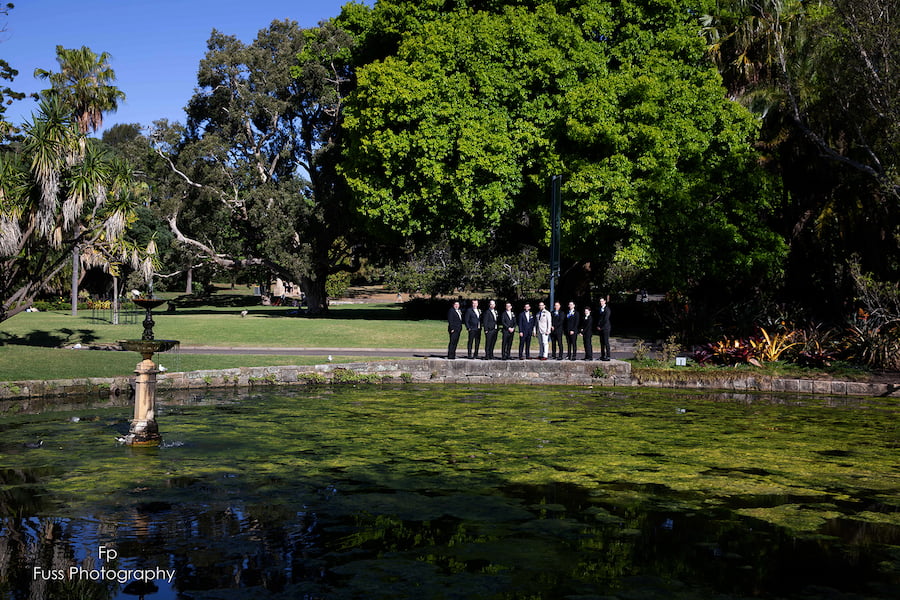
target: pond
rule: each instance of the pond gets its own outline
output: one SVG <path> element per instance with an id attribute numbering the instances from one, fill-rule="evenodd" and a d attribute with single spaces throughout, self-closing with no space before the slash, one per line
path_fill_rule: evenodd
<path id="1" fill-rule="evenodd" d="M 0 405 L 0 599 L 72 598 L 225 599 L 238 598 L 369 599 L 708 599 L 766 598 L 847 600 L 900 598 L 900 406 L 891 399 L 818 398 L 631 389 L 387 385 L 383 386 L 278 388 L 242 395 L 218 391 L 161 399 L 159 420 L 164 446 L 148 450 L 117 445 L 114 438 L 128 430 L 129 402 L 33 403 L 26 412 L 18 402 Z"/>

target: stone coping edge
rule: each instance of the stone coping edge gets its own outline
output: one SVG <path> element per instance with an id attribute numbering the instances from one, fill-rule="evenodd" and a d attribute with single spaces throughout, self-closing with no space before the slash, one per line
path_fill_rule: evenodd
<path id="1" fill-rule="evenodd" d="M 900 384 L 784 378 L 748 375 L 692 379 L 683 375 L 672 379 L 632 372 L 630 363 L 614 360 L 608 362 L 554 361 L 494 361 L 427 358 L 306 366 L 244 367 L 227 369 L 159 373 L 157 383 L 158 391 L 215 388 L 251 388 L 259 386 L 338 383 L 416 383 L 578 385 L 654 387 L 749 392 L 753 391 L 843 396 L 900 397 Z M 133 395 L 134 375 L 109 378 L 87 378 L 29 381 L 0 382 L 0 401 L 44 397 L 87 396 L 110 398 Z"/>

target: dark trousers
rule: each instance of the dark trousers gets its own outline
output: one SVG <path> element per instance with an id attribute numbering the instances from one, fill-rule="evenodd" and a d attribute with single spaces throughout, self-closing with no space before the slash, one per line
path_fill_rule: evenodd
<path id="1" fill-rule="evenodd" d="M 449 333 L 449 341 L 447 357 L 449 359 L 456 359 L 456 352 L 461 332 L 460 329 Z"/>
<path id="2" fill-rule="evenodd" d="M 519 345 L 518 357 L 520 360 L 523 359 L 523 350 L 525 358 L 530 358 L 530 347 L 532 335 L 528 334 L 529 335 L 521 335 Z"/>
<path id="3" fill-rule="evenodd" d="M 477 358 L 479 350 L 481 337 L 481 329 L 468 330 L 468 343 L 467 347 L 468 351 L 468 358 Z M 474 349 L 474 355 L 473 352 L 473 347 Z"/>
<path id="4" fill-rule="evenodd" d="M 575 360 L 577 353 L 577 340 L 578 334 L 566 332 L 567 350 L 567 358 L 571 360 Z"/>
<path id="5" fill-rule="evenodd" d="M 510 332 L 505 328 L 502 333 L 501 352 L 501 358 L 508 361 L 511 357 L 511 349 L 514 337 L 514 332 Z"/>
<path id="6" fill-rule="evenodd" d="M 497 329 L 489 330 L 485 329 L 485 358 L 489 360 L 494 359 L 494 349 L 496 344 L 497 334 Z"/>
<path id="7" fill-rule="evenodd" d="M 593 360 L 592 347 L 592 332 L 586 330 L 583 334 L 583 340 L 585 356 L 585 360 Z"/>
<path id="8" fill-rule="evenodd" d="M 610 339 L 610 329 L 602 329 L 599 331 L 600 339 L 600 346 L 601 358 L 611 358 Z"/>
<path id="9" fill-rule="evenodd" d="M 564 334 L 562 331 L 554 331 L 550 333 L 551 347 L 551 357 L 562 359 L 564 352 L 563 344 Z"/>

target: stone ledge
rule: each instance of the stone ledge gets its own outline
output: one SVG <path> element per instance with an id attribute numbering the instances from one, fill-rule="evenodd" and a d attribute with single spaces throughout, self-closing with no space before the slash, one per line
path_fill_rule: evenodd
<path id="1" fill-rule="evenodd" d="M 161 391 L 172 390 L 233 387 L 240 388 L 274 385 L 289 385 L 329 382 L 339 368 L 378 381 L 408 381 L 422 383 L 501 384 L 635 386 L 758 392 L 795 393 L 841 396 L 875 396 L 900 398 L 900 384 L 875 384 L 859 382 L 761 377 L 751 375 L 730 377 L 710 377 L 690 379 L 681 374 L 678 379 L 631 373 L 631 363 L 615 360 L 607 362 L 518 360 L 505 361 L 426 359 L 402 360 L 302 366 L 251 367 L 178 373 L 166 372 L 158 374 L 157 389 Z M 102 398 L 129 397 L 133 390 L 133 375 L 113 378 L 90 378 L 35 381 L 0 382 L 0 400 L 78 396 L 96 396 Z"/>

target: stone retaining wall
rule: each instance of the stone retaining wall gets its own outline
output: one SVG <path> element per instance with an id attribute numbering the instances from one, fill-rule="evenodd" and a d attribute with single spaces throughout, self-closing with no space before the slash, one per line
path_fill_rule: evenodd
<path id="1" fill-rule="evenodd" d="M 692 379 L 682 376 L 669 378 L 656 374 L 647 376 L 640 373 L 632 374 L 630 363 L 614 360 L 609 362 L 531 361 L 490 361 L 461 359 L 454 361 L 429 358 L 425 359 L 305 366 L 250 367 L 177 373 L 159 373 L 157 385 L 158 391 L 231 387 L 250 388 L 258 386 L 337 382 L 398 382 L 476 384 L 541 384 L 662 387 L 813 394 L 900 397 L 900 384 L 874 384 L 857 382 L 761 377 L 749 375 Z M 93 396 L 103 398 L 113 398 L 132 395 L 133 375 L 113 378 L 92 378 L 40 381 L 0 382 L 0 400 L 70 396 Z"/>
<path id="2" fill-rule="evenodd" d="M 667 377 L 656 374 L 646 376 L 638 373 L 633 376 L 633 385 L 639 386 L 690 389 L 712 389 L 734 391 L 753 391 L 777 393 L 809 394 L 839 396 L 900 397 L 900 383 L 872 383 L 836 380 L 821 380 L 756 376 L 743 374 L 730 377 L 699 377 L 692 380 L 685 377 Z"/>

